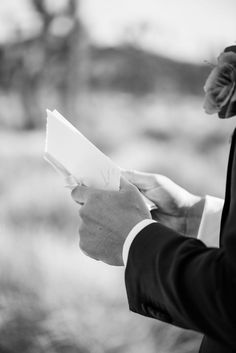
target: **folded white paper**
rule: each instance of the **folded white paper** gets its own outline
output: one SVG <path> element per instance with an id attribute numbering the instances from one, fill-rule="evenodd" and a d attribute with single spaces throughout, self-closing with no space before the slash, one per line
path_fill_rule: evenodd
<path id="1" fill-rule="evenodd" d="M 118 191 L 120 187 L 121 170 L 117 165 L 94 145 L 66 119 L 56 110 L 53 111 L 47 110 L 47 125 L 45 151 L 44 158 L 63 176 L 68 188 L 72 189 L 81 184 L 100 189 Z M 143 197 L 150 211 L 158 207 L 153 203 L 142 194 Z"/>
<path id="2" fill-rule="evenodd" d="M 56 110 L 53 111 L 47 110 L 47 127 L 45 151 L 44 158 L 58 170 L 67 180 L 68 185 L 72 188 L 81 183 L 87 186 L 107 190 L 119 191 L 121 171 L 119 167 L 114 164 L 111 160 L 96 147 L 93 144 Z"/>

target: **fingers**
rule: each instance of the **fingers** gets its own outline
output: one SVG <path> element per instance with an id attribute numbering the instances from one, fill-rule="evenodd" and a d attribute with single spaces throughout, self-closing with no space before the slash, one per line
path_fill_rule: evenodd
<path id="1" fill-rule="evenodd" d="M 87 200 L 91 192 L 91 191 L 88 187 L 84 186 L 78 186 L 72 190 L 71 195 L 75 202 L 76 202 L 83 205 Z"/>
<path id="2" fill-rule="evenodd" d="M 124 190 L 130 187 L 131 185 L 131 184 L 126 178 L 121 175 L 120 182 L 120 191 L 123 190 Z"/>
<path id="3" fill-rule="evenodd" d="M 72 190 L 71 195 L 75 202 L 76 202 L 82 205 L 87 201 L 89 196 L 92 194 L 96 193 L 100 193 L 102 192 L 104 194 L 108 192 L 108 191 L 104 190 L 98 190 L 87 187 L 83 185 L 79 185 Z M 136 185 L 129 182 L 125 177 L 121 176 L 120 183 L 120 191 L 125 191 L 135 187 Z M 110 191 L 109 190 L 109 194 L 115 193 L 118 191 Z"/>
<path id="4" fill-rule="evenodd" d="M 136 186 L 141 190 L 146 190 L 152 188 L 156 180 L 155 175 L 153 174 L 146 173 L 140 172 L 133 170 L 131 171 L 125 170 L 122 171 L 122 176 L 128 180 L 128 181 Z"/>

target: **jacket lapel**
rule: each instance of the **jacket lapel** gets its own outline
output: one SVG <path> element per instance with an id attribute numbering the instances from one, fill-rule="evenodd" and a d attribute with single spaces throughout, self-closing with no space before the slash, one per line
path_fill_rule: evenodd
<path id="1" fill-rule="evenodd" d="M 229 158 L 228 162 L 227 173 L 226 185 L 225 198 L 224 204 L 221 221 L 220 234 L 220 248 L 222 245 L 222 241 L 224 229 L 229 212 L 231 199 L 231 190 L 232 178 L 234 162 L 235 149 L 236 141 L 236 129 L 235 129 L 232 136 L 231 143 Z"/>

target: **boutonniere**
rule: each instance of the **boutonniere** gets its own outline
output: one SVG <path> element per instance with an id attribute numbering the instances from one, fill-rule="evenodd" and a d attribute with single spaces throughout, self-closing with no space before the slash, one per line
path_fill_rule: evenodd
<path id="1" fill-rule="evenodd" d="M 205 95 L 204 108 L 207 114 L 211 114 L 218 113 L 218 116 L 223 119 L 232 117 L 232 116 L 236 115 L 236 46 L 230 46 L 225 49 L 223 53 L 220 54 L 217 65 L 214 67 L 207 79 L 204 87 Z"/>

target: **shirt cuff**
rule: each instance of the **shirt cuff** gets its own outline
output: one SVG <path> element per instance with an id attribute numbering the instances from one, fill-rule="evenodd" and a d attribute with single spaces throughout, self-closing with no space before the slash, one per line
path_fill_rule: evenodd
<path id="1" fill-rule="evenodd" d="M 206 246 L 211 247 L 219 247 L 219 241 L 220 229 L 221 219 L 224 202 L 225 200 L 214 197 L 206 195 L 204 208 L 202 217 L 199 229 L 197 238 L 204 242 Z"/>
<path id="2" fill-rule="evenodd" d="M 129 251 L 130 247 L 134 239 L 140 231 L 150 224 L 152 223 L 156 223 L 157 222 L 152 219 L 146 219 L 139 222 L 139 223 L 134 226 L 128 235 L 123 246 L 123 247 L 122 255 L 124 264 L 126 267 Z"/>

